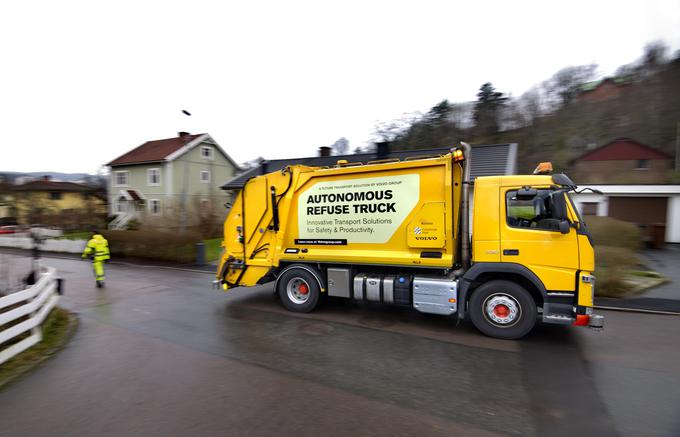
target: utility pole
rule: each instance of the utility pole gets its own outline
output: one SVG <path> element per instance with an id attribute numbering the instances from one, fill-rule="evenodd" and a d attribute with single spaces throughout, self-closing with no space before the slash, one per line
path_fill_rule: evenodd
<path id="1" fill-rule="evenodd" d="M 676 134 L 675 155 L 675 171 L 678 172 L 680 171 L 680 121 L 678 121 L 676 127 Z"/>

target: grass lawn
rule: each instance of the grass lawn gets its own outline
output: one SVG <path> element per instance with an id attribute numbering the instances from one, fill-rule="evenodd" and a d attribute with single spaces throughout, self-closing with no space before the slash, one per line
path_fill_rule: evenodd
<path id="1" fill-rule="evenodd" d="M 37 344 L 4 363 L 0 367 L 0 388 L 12 381 L 16 377 L 29 371 L 54 354 L 63 347 L 75 331 L 77 324 L 77 318 L 72 314 L 58 307 L 51 311 L 42 326 L 43 340 Z"/>
<path id="2" fill-rule="evenodd" d="M 83 240 L 88 241 L 92 235 L 91 232 L 87 231 L 74 231 L 72 232 L 66 232 L 58 239 L 77 240 Z"/>
<path id="3" fill-rule="evenodd" d="M 206 253 L 206 261 L 210 262 L 219 259 L 222 253 L 222 249 L 221 245 L 222 241 L 222 237 L 213 239 L 204 240 L 205 247 Z"/>

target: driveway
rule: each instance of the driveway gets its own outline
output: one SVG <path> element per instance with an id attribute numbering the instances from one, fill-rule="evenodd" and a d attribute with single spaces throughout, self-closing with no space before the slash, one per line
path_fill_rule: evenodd
<path id="1" fill-rule="evenodd" d="M 664 249 L 658 250 L 653 250 L 649 249 L 642 252 L 642 257 L 646 265 L 652 270 L 659 272 L 671 281 L 662 285 L 651 289 L 642 296 L 649 298 L 680 300 L 680 245 L 672 244 L 667 244 Z"/>
<path id="2" fill-rule="evenodd" d="M 332 436 L 363 435 L 417 436 L 432 435 L 586 435 L 667 436 L 680 434 L 680 352 L 676 346 L 680 328 L 679 317 L 607 312 L 607 330 L 602 333 L 556 326 L 540 326 L 523 341 L 502 341 L 484 337 L 467 324 L 456 326 L 453 320 L 395 307 L 329 301 L 314 313 L 302 315 L 285 311 L 273 296 L 271 286 L 234 290 L 227 293 L 210 289 L 211 274 L 136 265 L 108 264 L 106 290 L 95 289 L 89 263 L 68 259 L 45 259 L 66 278 L 66 294 L 61 305 L 80 313 L 81 326 L 69 347 L 43 366 L 0 393 L 0 422 L 4 436 L 74 435 L 81 436 L 259 435 Z"/>

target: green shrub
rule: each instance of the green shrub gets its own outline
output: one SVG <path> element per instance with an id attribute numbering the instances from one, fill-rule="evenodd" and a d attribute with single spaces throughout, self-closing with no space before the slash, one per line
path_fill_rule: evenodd
<path id="1" fill-rule="evenodd" d="M 630 290 L 624 279 L 639 263 L 639 259 L 634 251 L 625 247 L 596 246 L 595 250 L 596 272 L 595 270 L 596 282 L 596 295 L 600 296 L 619 297 Z"/>
<path id="2" fill-rule="evenodd" d="M 195 262 L 196 252 L 195 244 L 203 241 L 199 234 L 191 232 L 180 233 L 176 232 L 153 230 L 140 231 L 136 230 L 114 231 L 109 230 L 102 233 L 109 243 L 112 258 L 119 256 L 185 263 Z"/>
<path id="3" fill-rule="evenodd" d="M 139 221 L 135 219 L 131 219 L 127 224 L 127 230 L 138 230 L 140 229 L 140 225 Z"/>
<path id="4" fill-rule="evenodd" d="M 640 230 L 635 224 L 618 220 L 608 217 L 599 217 L 593 216 L 586 218 L 587 227 L 593 238 L 595 244 L 599 246 L 621 247 L 632 250 L 636 250 L 641 247 L 642 237 Z"/>
<path id="5" fill-rule="evenodd" d="M 212 239 L 204 240 L 206 261 L 213 261 L 219 259 L 221 256 L 223 248 L 222 247 L 222 238 L 216 238 Z"/>

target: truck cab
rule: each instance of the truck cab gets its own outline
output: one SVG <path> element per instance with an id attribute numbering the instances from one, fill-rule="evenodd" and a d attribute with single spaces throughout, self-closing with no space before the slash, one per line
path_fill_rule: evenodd
<path id="1" fill-rule="evenodd" d="M 594 249 L 586 225 L 567 192 L 576 185 L 564 174 L 554 175 L 531 175 L 483 177 L 475 179 L 472 221 L 472 261 L 470 269 L 462 276 L 461 294 L 463 299 L 483 285 L 493 281 L 513 282 L 529 292 L 542 313 L 542 321 L 550 323 L 590 325 L 594 295 Z M 516 311 L 520 306 L 516 298 L 499 290 L 483 301 L 480 309 L 491 323 L 500 327 L 511 324 L 518 315 Z"/>

